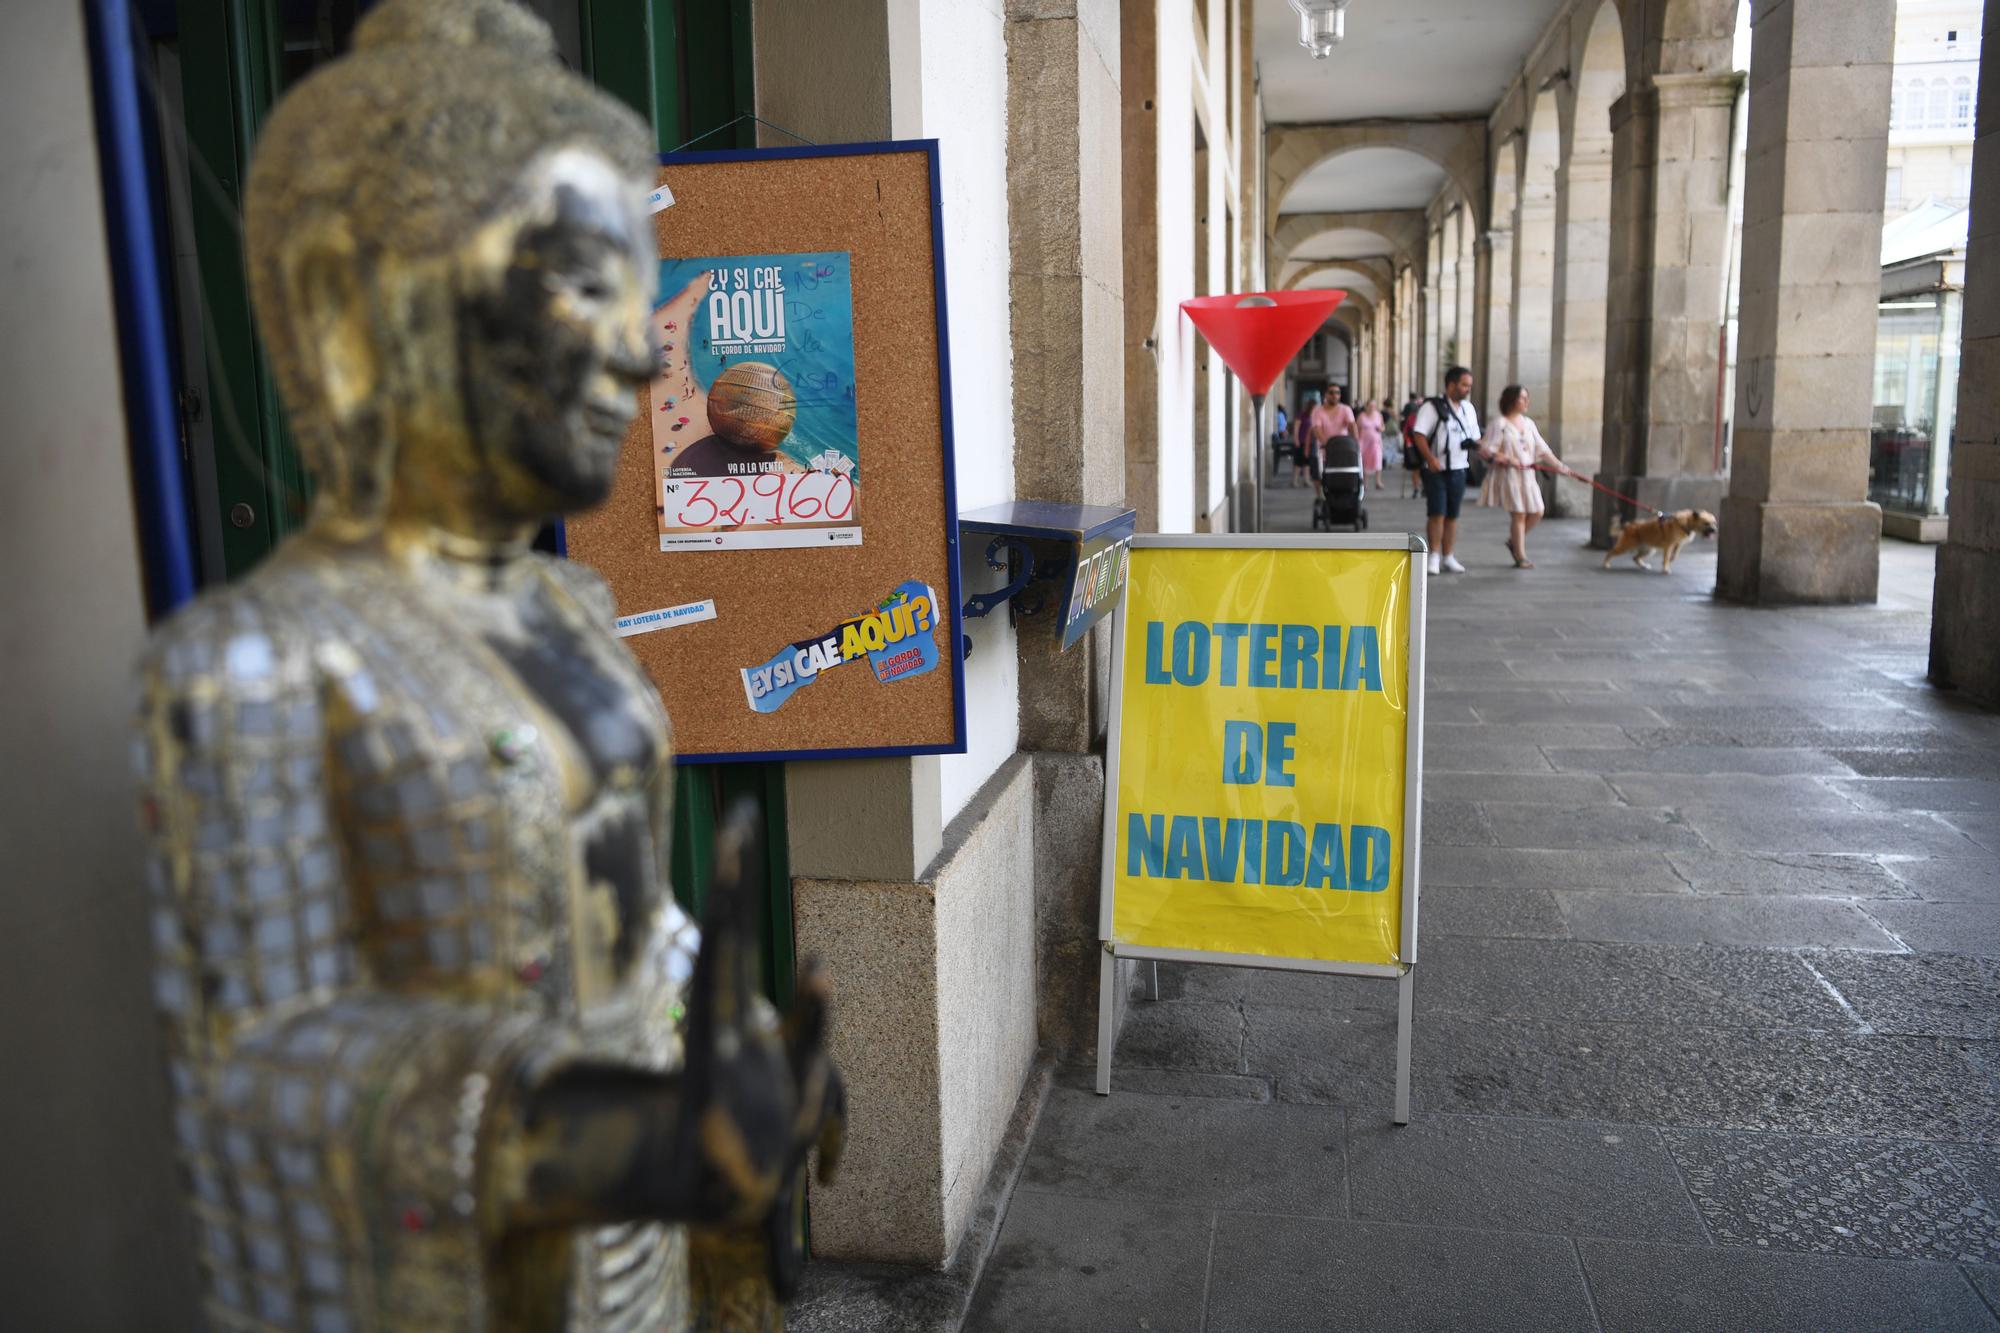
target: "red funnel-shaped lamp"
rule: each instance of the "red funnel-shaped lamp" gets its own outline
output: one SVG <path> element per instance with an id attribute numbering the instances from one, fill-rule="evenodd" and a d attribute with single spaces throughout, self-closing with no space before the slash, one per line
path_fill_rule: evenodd
<path id="1" fill-rule="evenodd" d="M 1338 289 L 1233 294 L 1189 299 L 1180 306 L 1254 398 L 1261 398 L 1308 339 L 1347 295 Z"/>
<path id="2" fill-rule="evenodd" d="M 1280 373 L 1347 294 L 1339 289 L 1229 294 L 1183 300 L 1180 306 L 1251 395 L 1256 415 L 1256 451 L 1253 530 L 1261 530 L 1261 493 L 1264 439 L 1264 398 Z M 1234 504 L 1236 469 L 1233 458 L 1230 465 L 1231 523 L 1240 530 Z"/>

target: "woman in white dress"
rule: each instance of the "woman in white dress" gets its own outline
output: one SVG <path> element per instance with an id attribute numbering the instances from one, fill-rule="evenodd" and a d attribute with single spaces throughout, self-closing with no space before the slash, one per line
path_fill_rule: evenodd
<path id="1" fill-rule="evenodd" d="M 1481 492 L 1481 504 L 1503 506 L 1510 515 L 1510 534 L 1506 544 L 1518 568 L 1534 568 L 1525 551 L 1525 537 L 1540 521 L 1544 511 L 1543 497 L 1535 470 L 1538 463 L 1559 464 L 1558 459 L 1526 413 L 1529 395 L 1520 385 L 1509 385 L 1501 392 L 1498 415 L 1493 418 L 1480 445 L 1480 453 L 1490 464 Z"/>

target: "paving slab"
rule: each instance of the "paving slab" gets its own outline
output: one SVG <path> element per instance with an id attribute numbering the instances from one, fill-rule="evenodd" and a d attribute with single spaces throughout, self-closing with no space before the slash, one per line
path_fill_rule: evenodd
<path id="1" fill-rule="evenodd" d="M 1605 754 L 1588 748 L 1551 745 L 1547 756 L 1556 770 L 1628 774 L 1651 773 L 1699 775 L 1720 774 L 1794 775 L 1799 774 L 1850 775 L 1855 771 L 1835 756 L 1819 749 L 1797 747 L 1779 748 L 1697 745 L 1691 743 L 1632 749 Z"/>
<path id="2" fill-rule="evenodd" d="M 1878 1034 L 1973 1037 L 1991 1040 L 2000 1038 L 2000 960 L 1939 953 L 1880 954 L 1832 950 L 1807 954 L 1804 960 L 1841 995 L 1857 1016 Z"/>
<path id="3" fill-rule="evenodd" d="M 1393 1329 L 1403 1333 L 1457 1333 L 1474 1328 L 1503 1333 L 1584 1333 L 1597 1327 L 1571 1242 L 1563 1238 L 1467 1230 L 1445 1231 L 1371 1223 L 1226 1213 L 1218 1218 L 1206 1326 L 1208 1333 L 1321 1333 L 1329 1329 Z"/>
<path id="4" fill-rule="evenodd" d="M 1014 1333 L 1029 1329 L 1060 1333 L 1097 1333 L 1112 1329 L 1149 1329 L 1161 1333 L 1200 1333 L 1213 1217 L 1207 1209 L 1048 1195 L 1017 1191 L 964 1326 L 966 1333 Z"/>
<path id="5" fill-rule="evenodd" d="M 1255 1102 L 1273 1101 L 1269 1080 L 1257 1076 L 1209 1073 L 1191 1070 L 1138 1068 L 1114 1061 L 1117 1087 L 1121 1090 L 1162 1097 L 1188 1097 Z M 1058 1084 L 1075 1090 L 1094 1091 L 1095 1071 L 1094 1064 L 1059 1067 L 1054 1076 Z"/>
<path id="6" fill-rule="evenodd" d="M 1221 1002 L 1239 1006 L 1251 1002 L 1270 1005 L 1326 1009 L 1395 1008 L 1395 986 L 1382 979 L 1283 970 L 1185 963 L 1163 962 L 1158 966 L 1162 1001 L 1185 999 Z M 1139 1000 L 1134 1003 L 1142 1005 L 1152 1001 Z"/>
<path id="7" fill-rule="evenodd" d="M 1759 946 L 1769 948 L 1824 947 L 1902 951 L 1903 944 L 1852 903 L 1825 899 L 1741 895 L 1723 896 L 1558 890 L 1554 893 L 1569 934 L 1575 939 L 1682 945 Z"/>
<path id="8" fill-rule="evenodd" d="M 1870 903 L 1869 912 L 1911 949 L 2000 958 L 2000 905 L 1987 902 L 1971 903 L 1913 901 Z"/>
<path id="9" fill-rule="evenodd" d="M 1706 1234 L 1659 1132 L 1643 1127 L 1429 1114 L 1399 1128 L 1381 1114 L 1356 1113 L 1349 1118 L 1348 1157 L 1353 1218 L 1428 1226 L 1583 1235 L 1704 1243 Z"/>
<path id="10" fill-rule="evenodd" d="M 1700 849 L 1708 844 L 1675 810 L 1593 805 L 1570 807 L 1516 805 L 1494 809 L 1490 822 L 1495 838 L 1504 848 L 1577 849 L 1656 848 L 1666 850 Z"/>
<path id="11" fill-rule="evenodd" d="M 1059 1085 L 1051 1089 L 1022 1173 L 1020 1189 L 1082 1197 L 1168 1203 L 1214 1208 L 1271 1209 L 1299 1215 L 1338 1216 L 1345 1212 L 1344 1122 L 1339 1108 L 1185 1097 L 1163 1097 L 1125 1090 L 1114 1067 L 1111 1095 Z"/>
<path id="12" fill-rule="evenodd" d="M 1154 1003 L 1136 998 L 1128 1003 L 1126 1020 L 1119 1037 L 1114 1058 L 1117 1064 L 1131 1067 L 1183 1070 L 1230 1074 L 1242 1072 L 1243 1017 L 1235 1004 L 1187 1000 L 1171 1003 Z"/>
<path id="13" fill-rule="evenodd" d="M 1596 804 L 1619 805 L 1619 796 L 1604 779 L 1594 774 L 1568 773 L 1473 774 L 1459 773 L 1426 774 L 1425 791 L 1426 806 L 1444 803 L 1478 803 L 1487 807 L 1492 818 L 1506 818 L 1506 810 L 1492 808 L 1515 804 L 1572 807 Z"/>
<path id="14" fill-rule="evenodd" d="M 2000 1218 L 1935 1146 L 1924 1142 L 1773 1134 L 1738 1134 L 1671 1130 L 1665 1140 L 1716 1244 L 1791 1251 L 1975 1262 L 2000 1261 Z"/>
<path id="15" fill-rule="evenodd" d="M 1441 801 L 1427 796 L 1423 803 L 1422 832 L 1423 844 L 1426 849 L 1450 845 L 1493 845 L 1498 841 L 1487 816 L 1480 806 L 1466 801 Z"/>
<path id="16" fill-rule="evenodd" d="M 1414 1027 L 1413 1098 L 1430 1111 L 1858 1136 L 1876 1134 L 1934 1141 L 2000 1142 L 2000 1067 L 1990 1042 L 1964 1039 L 1626 1023 L 1484 1019 L 1434 1014 Z M 1245 1055 L 1254 1071 L 1269 1072 L 1279 1101 L 1318 1099 L 1344 1105 L 1386 1105 L 1362 1080 L 1389 1047 L 1394 1025 L 1355 1030 L 1378 1049 L 1343 1051 L 1338 1058 L 1353 1070 L 1342 1084 L 1334 1056 L 1301 1041 L 1282 1064 L 1271 1058 L 1254 1018 Z"/>
<path id="17" fill-rule="evenodd" d="M 1423 884 L 1549 888 L 1619 887 L 1637 891 L 1664 892 L 1684 891 L 1686 887 L 1663 852 L 1656 850 L 1599 849 L 1552 850 L 1528 848 L 1443 847 L 1425 855 L 1422 865 Z"/>
<path id="18" fill-rule="evenodd" d="M 1423 942 L 1442 936 L 1462 936 L 1508 938 L 1566 938 L 1568 932 L 1551 890 L 1541 889 L 1438 885 L 1425 887 L 1421 892 L 1419 923 L 1420 957 L 1427 946 Z"/>
<path id="19" fill-rule="evenodd" d="M 2000 821 L 2000 780 L 1973 778 L 1853 778 L 1829 780 L 1828 785 L 1864 810 L 1921 810 L 1986 814 Z"/>
<path id="20" fill-rule="evenodd" d="M 1927 901 L 2000 904 L 2000 857 L 1972 858 L 1883 858 L 1884 867 L 1917 896 Z"/>
<path id="21" fill-rule="evenodd" d="M 1415 972 L 1416 1013 L 1554 1020 L 1572 1017 L 1600 1022 L 1667 1023 L 1758 1029 L 1794 1028 L 1818 1031 L 1852 1031 L 1855 1025 L 1849 1014 L 1796 956 L 1760 949 L 1695 948 L 1573 941 L 1443 939 L 1425 948 Z M 1253 1032 L 1259 1025 L 1261 1011 L 1253 1009 L 1247 1019 Z"/>
<path id="22" fill-rule="evenodd" d="M 1967 1183 L 1984 1201 L 1990 1209 L 2000 1210 L 2000 1146 L 1967 1144 L 1940 1144 L 1939 1149 L 1960 1173 Z"/>
<path id="23" fill-rule="evenodd" d="M 2000 1326 L 1966 1277 L 1953 1264 L 1769 1253 L 1737 1248 L 1681 1247 L 1641 1242 L 1581 1240 L 1578 1248 L 1602 1328 L 1626 1333 L 1894 1333 L 1915 1330 L 1974 1330 Z"/>
<path id="24" fill-rule="evenodd" d="M 1690 806 L 1680 811 L 1687 823 L 1708 844 L 1717 850 L 1962 857 L 1979 856 L 1981 847 L 1936 817 L 1919 812 L 1869 812 L 1801 809 L 1749 804 Z"/>
<path id="25" fill-rule="evenodd" d="M 1855 773 L 1862 776 L 1937 779 L 1957 778 L 1992 779 L 2000 776 L 2000 757 L 1991 746 L 1946 748 L 1936 746 L 1902 745 L 1886 747 L 1829 748 L 1828 752 Z"/>
<path id="26" fill-rule="evenodd" d="M 1645 807 L 1740 804 L 1773 805 L 1792 808 L 1812 808 L 1845 811 L 1857 808 L 1845 795 L 1811 776 L 1796 775 L 1706 774 L 1680 774 L 1610 773 L 1606 779 L 1626 804 Z"/>
<path id="27" fill-rule="evenodd" d="M 1668 862 L 1694 892 L 1705 894 L 1752 894 L 1839 898 L 1908 898 L 1916 895 L 1877 858 L 1866 856 L 1802 853 L 1689 851 L 1668 853 Z"/>
<path id="28" fill-rule="evenodd" d="M 1447 744 L 1434 744 L 1426 740 L 1423 756 L 1426 777 L 1433 773 L 1516 773 L 1552 771 L 1552 764 L 1537 745 L 1524 742 L 1454 742 Z"/>
<path id="29" fill-rule="evenodd" d="M 1658 726 L 1662 719 L 1658 713 L 1628 696 L 1607 696 L 1594 691 L 1579 691 L 1571 698 L 1536 699 L 1497 692 L 1479 697 L 1474 707 L 1477 721 L 1507 725 L 1566 725 L 1600 723 L 1626 728 Z"/>

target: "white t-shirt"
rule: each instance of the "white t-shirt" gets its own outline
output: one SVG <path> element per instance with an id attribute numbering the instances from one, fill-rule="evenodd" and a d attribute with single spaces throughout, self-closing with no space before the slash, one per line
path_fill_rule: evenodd
<path id="1" fill-rule="evenodd" d="M 1480 437 L 1478 417 L 1469 397 L 1454 404 L 1447 397 L 1445 401 L 1450 410 L 1443 429 L 1439 431 L 1439 415 L 1433 403 L 1427 399 L 1419 408 L 1412 427 L 1415 434 L 1424 436 L 1445 470 L 1466 469 L 1469 465 L 1469 452 Z"/>

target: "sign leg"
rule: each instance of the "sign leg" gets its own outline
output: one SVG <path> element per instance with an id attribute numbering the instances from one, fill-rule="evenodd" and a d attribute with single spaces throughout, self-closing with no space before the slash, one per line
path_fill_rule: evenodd
<path id="1" fill-rule="evenodd" d="M 1410 1118 L 1411 1035 L 1413 1015 L 1413 969 L 1406 968 L 1398 979 L 1398 1014 L 1397 1027 L 1394 1124 L 1406 1125 Z"/>
<path id="2" fill-rule="evenodd" d="M 1147 999 L 1151 1001 L 1158 1001 L 1160 997 L 1159 974 L 1158 969 L 1159 965 L 1157 961 L 1151 961 L 1148 965 Z"/>
<path id="3" fill-rule="evenodd" d="M 1117 960 L 1110 947 L 1106 945 L 1101 947 L 1096 1081 L 1096 1092 L 1101 1095 L 1109 1094 L 1114 1023 L 1117 999 L 1116 992 Z"/>

